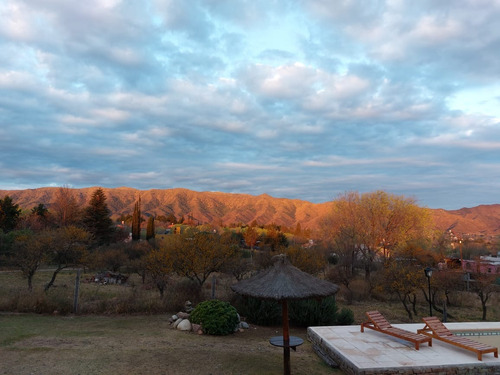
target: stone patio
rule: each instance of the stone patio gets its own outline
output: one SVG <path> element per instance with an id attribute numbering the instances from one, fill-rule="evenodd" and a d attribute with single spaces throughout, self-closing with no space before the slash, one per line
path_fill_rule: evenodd
<path id="1" fill-rule="evenodd" d="M 481 374 L 500 375 L 500 358 L 495 358 L 491 353 L 483 355 L 483 360 L 479 362 L 475 353 L 455 347 L 434 339 L 432 348 L 423 343 L 419 351 L 415 350 L 413 344 L 366 328 L 364 333 L 360 333 L 360 325 L 355 326 L 340 326 L 308 327 L 308 339 L 312 342 L 314 350 L 330 365 L 336 364 L 347 374 L 359 375 L 378 374 L 423 374 L 446 375 L 474 375 Z M 451 331 L 500 331 L 500 321 L 473 323 L 445 323 Z M 416 324 L 394 324 L 393 326 L 414 332 L 423 327 L 423 323 Z"/>

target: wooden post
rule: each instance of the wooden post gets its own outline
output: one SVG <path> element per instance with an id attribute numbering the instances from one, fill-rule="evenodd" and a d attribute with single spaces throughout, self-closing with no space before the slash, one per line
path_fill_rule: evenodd
<path id="1" fill-rule="evenodd" d="M 287 300 L 282 300 L 282 309 L 283 331 L 283 337 L 284 359 L 284 375 L 291 375 L 290 358 L 289 333 L 288 310 Z"/>
<path id="2" fill-rule="evenodd" d="M 73 311 L 76 315 L 78 312 L 78 301 L 79 295 L 80 277 L 81 270 L 82 269 L 78 268 L 76 277 L 75 282 L 74 302 Z"/>

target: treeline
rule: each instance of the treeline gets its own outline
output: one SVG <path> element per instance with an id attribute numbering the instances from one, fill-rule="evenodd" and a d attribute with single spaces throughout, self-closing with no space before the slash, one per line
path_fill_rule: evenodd
<path id="1" fill-rule="evenodd" d="M 34 275 L 43 264 L 55 269 L 51 278 L 44 287 L 46 291 L 53 286 L 57 276 L 63 269 L 81 267 L 90 270 L 135 273 L 140 275 L 143 283 L 154 285 L 162 297 L 173 274 L 193 280 L 201 288 L 211 274 L 221 272 L 234 276 L 238 280 L 261 268 L 270 265 L 272 255 L 284 252 L 289 254 L 292 261 L 298 266 L 310 272 L 316 272 L 324 266 L 326 257 L 313 249 L 306 249 L 302 245 L 306 240 L 298 225 L 295 235 L 282 232 L 280 227 L 273 224 L 258 227 L 256 223 L 237 228 L 217 227 L 208 224 L 193 226 L 191 218 L 178 220 L 173 214 L 165 217 L 145 219 L 141 214 L 140 199 L 136 202 L 133 214 L 129 217 L 121 217 L 117 224 L 112 222 L 103 190 L 99 188 L 94 192 L 88 205 L 84 207 L 80 206 L 71 189 L 60 187 L 54 204 L 48 208 L 41 204 L 24 213 L 8 195 L 1 200 L 0 243 L 0 267 L 20 268 L 27 281 L 27 288 L 31 290 Z M 165 227 L 156 228 L 156 221 L 170 228 L 170 235 L 165 235 Z M 145 232 L 142 224 L 147 221 Z"/>
<path id="2" fill-rule="evenodd" d="M 335 265 L 328 270 L 327 278 L 343 286 L 348 303 L 358 299 L 374 298 L 384 300 L 389 296 L 401 302 L 411 321 L 418 312 L 418 306 L 430 304 L 435 312 L 444 313 L 447 308 L 453 307 L 453 294 L 459 294 L 466 290 L 479 298 L 483 312 L 483 319 L 486 319 L 487 304 L 492 294 L 498 292 L 498 274 L 484 274 L 472 269 L 468 276 L 461 268 L 461 259 L 466 253 L 469 258 L 475 259 L 496 249 L 465 242 L 460 251 L 447 234 L 435 231 L 428 209 L 418 206 L 413 199 L 390 194 L 383 191 L 361 194 L 354 192 L 348 192 L 340 196 L 335 202 L 333 210 L 323 223 L 322 232 L 323 243 L 330 249 L 330 259 Z M 430 269 L 434 272 L 428 280 L 424 269 Z M 473 281 L 466 282 L 471 276 Z"/>
<path id="3" fill-rule="evenodd" d="M 462 268 L 444 268 L 444 259 L 457 257 L 457 249 L 446 235 L 435 231 L 428 209 L 418 206 L 413 199 L 380 191 L 369 193 L 347 192 L 337 198 L 318 232 L 313 233 L 297 224 L 296 228 L 284 228 L 274 224 L 240 223 L 231 226 L 199 225 L 193 217 L 177 218 L 173 214 L 163 217 L 142 217 L 139 198 L 136 203 L 133 215 L 120 217 L 117 223 L 112 222 L 103 189 L 96 189 L 87 207 L 81 207 L 70 189 L 61 188 L 53 205 L 48 208 L 41 203 L 25 214 L 8 196 L 0 200 L 0 266 L 20 268 L 27 281 L 27 288 L 31 290 L 34 275 L 42 265 L 49 265 L 54 271 L 44 287 L 46 291 L 53 286 L 59 272 L 67 268 L 83 267 L 88 270 L 133 273 L 140 275 L 142 283 L 156 289 L 160 298 L 181 279 L 189 280 L 199 292 L 213 274 L 225 274 L 236 282 L 270 265 L 272 256 L 282 253 L 286 253 L 292 264 L 306 272 L 331 280 L 342 286 L 342 294 L 347 303 L 369 298 L 381 299 L 394 298 L 401 302 L 411 321 L 417 313 L 419 306 L 429 303 L 435 311 L 443 312 L 443 306 L 453 306 L 453 293 L 460 293 L 467 287 L 479 297 L 485 320 L 488 300 L 497 291 L 494 275 L 472 274 L 473 282 L 465 283 Z M 483 247 L 464 243 L 461 253 L 472 257 L 489 252 Z M 432 278 L 427 280 L 423 270 L 430 267 L 434 270 Z M 429 294 L 428 281 L 432 286 Z"/>

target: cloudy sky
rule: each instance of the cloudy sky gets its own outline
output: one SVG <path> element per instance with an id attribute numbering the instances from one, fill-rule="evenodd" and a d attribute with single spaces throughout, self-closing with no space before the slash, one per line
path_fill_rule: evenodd
<path id="1" fill-rule="evenodd" d="M 335 199 L 341 192 L 382 190 L 415 198 L 419 204 L 433 208 L 453 209 L 500 202 L 500 0 L 421 0 L 417 1 L 381 0 L 189 0 L 85 0 L 1 0 L 0 7 L 0 189 L 21 189 L 47 186 L 165 188 L 183 187 L 191 190 L 259 194 L 321 202 Z"/>

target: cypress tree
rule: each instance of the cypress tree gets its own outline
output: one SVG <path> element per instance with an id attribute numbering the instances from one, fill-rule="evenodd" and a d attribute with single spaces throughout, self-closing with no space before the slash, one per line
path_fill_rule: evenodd
<path id="1" fill-rule="evenodd" d="M 152 216 L 148 219 L 146 235 L 146 241 L 155 237 L 155 220 L 153 216 Z"/>
<path id="2" fill-rule="evenodd" d="M 138 201 L 139 202 L 136 202 L 132 219 L 132 241 L 136 241 L 140 240 L 141 229 L 140 225 L 141 223 L 140 202 L 140 197 Z"/>

